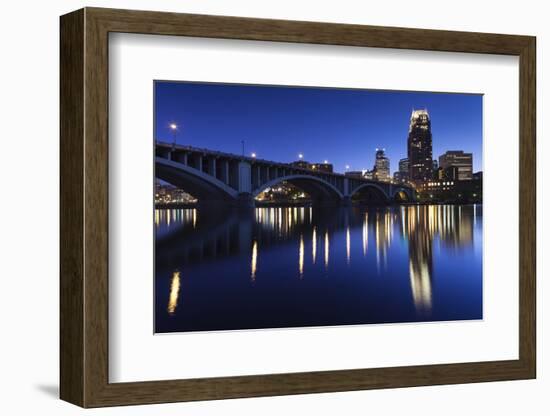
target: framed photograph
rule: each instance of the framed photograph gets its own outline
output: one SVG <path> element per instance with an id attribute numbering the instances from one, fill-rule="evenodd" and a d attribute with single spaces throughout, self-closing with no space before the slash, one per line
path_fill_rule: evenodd
<path id="1" fill-rule="evenodd" d="M 536 377 L 535 290 L 535 112 L 535 37 L 90 8 L 61 16 L 61 386 L 60 398 L 83 407 L 92 407 L 525 379 Z"/>

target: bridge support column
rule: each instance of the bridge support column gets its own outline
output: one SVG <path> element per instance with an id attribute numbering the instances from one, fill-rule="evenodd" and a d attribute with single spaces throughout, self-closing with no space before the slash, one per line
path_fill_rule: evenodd
<path id="1" fill-rule="evenodd" d="M 350 193 L 349 178 L 344 178 L 343 181 L 343 195 L 345 196 L 349 196 Z"/>
<path id="2" fill-rule="evenodd" d="M 352 204 L 350 193 L 350 183 L 349 178 L 344 178 L 343 181 L 343 196 L 341 202 L 341 206 L 348 207 L 350 207 Z"/>
<path id="3" fill-rule="evenodd" d="M 216 168 L 216 158 L 214 157 L 210 157 L 208 160 L 208 170 L 209 174 L 215 178 L 217 177 Z"/>
<path id="4" fill-rule="evenodd" d="M 238 199 L 237 203 L 239 208 L 247 209 L 250 208 L 254 208 L 255 206 L 255 200 L 252 194 L 250 193 L 241 193 L 238 195 Z"/>
<path id="5" fill-rule="evenodd" d="M 221 167 L 220 177 L 221 181 L 227 185 L 229 184 L 229 161 L 227 160 L 223 160 L 222 159 L 220 169 Z"/>
<path id="6" fill-rule="evenodd" d="M 351 207 L 352 205 L 352 201 L 350 196 L 346 195 L 341 200 L 341 206 L 346 207 Z"/>
<path id="7" fill-rule="evenodd" d="M 251 193 L 252 183 L 252 179 L 251 164 L 243 161 L 240 161 L 238 165 L 238 189 L 239 193 Z"/>
<path id="8" fill-rule="evenodd" d="M 256 188 L 260 186 L 261 182 L 261 168 L 258 164 L 255 169 L 255 179 L 253 182 L 254 187 Z"/>

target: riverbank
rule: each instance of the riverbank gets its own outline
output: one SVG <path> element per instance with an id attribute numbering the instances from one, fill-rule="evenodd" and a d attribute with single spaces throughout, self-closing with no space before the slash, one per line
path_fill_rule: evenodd
<path id="1" fill-rule="evenodd" d="M 197 203 L 155 203 L 155 209 L 188 209 L 197 208 Z"/>
<path id="2" fill-rule="evenodd" d="M 404 206 L 427 205 L 482 205 L 482 202 L 454 201 L 455 202 L 419 201 L 414 202 L 394 202 L 387 204 L 363 204 L 360 202 L 353 202 L 352 206 L 364 207 L 365 206 L 381 206 L 400 205 Z M 256 201 L 254 206 L 260 208 L 279 207 L 310 207 L 314 205 L 312 202 L 268 202 Z M 163 204 L 155 204 L 155 209 L 191 209 L 198 208 L 198 203 L 165 203 Z"/>

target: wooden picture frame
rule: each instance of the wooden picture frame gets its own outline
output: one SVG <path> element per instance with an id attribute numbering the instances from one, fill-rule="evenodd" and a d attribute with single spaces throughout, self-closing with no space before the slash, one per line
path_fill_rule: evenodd
<path id="1" fill-rule="evenodd" d="M 536 378 L 535 290 L 536 214 L 535 92 L 535 37 L 413 29 L 168 13 L 91 8 L 84 8 L 61 17 L 61 92 L 61 128 L 60 297 L 60 395 L 62 399 L 83 407 L 92 407 L 342 391 Z M 509 55 L 518 56 L 520 68 L 519 115 L 520 125 L 519 236 L 519 359 L 513 360 L 280 374 L 122 383 L 109 383 L 108 374 L 108 105 L 108 34 L 114 32 L 320 44 Z"/>

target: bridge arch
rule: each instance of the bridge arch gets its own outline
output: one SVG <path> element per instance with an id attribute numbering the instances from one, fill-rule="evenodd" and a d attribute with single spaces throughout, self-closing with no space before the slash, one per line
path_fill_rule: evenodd
<path id="1" fill-rule="evenodd" d="M 309 194 L 313 200 L 325 200 L 338 201 L 342 200 L 344 196 L 340 190 L 337 187 L 321 178 L 313 175 L 296 174 L 276 178 L 260 185 L 260 186 L 253 190 L 253 197 L 257 196 L 268 188 L 271 188 L 284 181 L 292 184 Z"/>
<path id="2" fill-rule="evenodd" d="M 370 183 L 364 183 L 358 186 L 350 192 L 350 198 L 357 198 L 360 194 L 365 194 L 368 202 L 390 203 L 390 197 L 384 188 L 378 184 L 368 182 Z"/>
<path id="3" fill-rule="evenodd" d="M 410 190 L 410 189 L 399 187 L 401 188 L 398 188 L 393 191 L 392 200 L 396 202 L 412 202 L 413 200 L 413 196 Z"/>
<path id="4" fill-rule="evenodd" d="M 232 188 L 223 182 L 212 176 L 184 164 L 160 157 L 155 157 L 155 171 L 156 177 L 186 191 L 195 197 L 201 202 L 214 201 L 235 201 L 238 197 L 238 191 Z"/>

